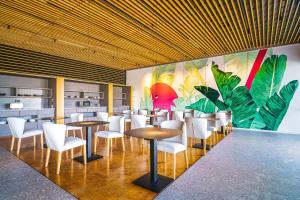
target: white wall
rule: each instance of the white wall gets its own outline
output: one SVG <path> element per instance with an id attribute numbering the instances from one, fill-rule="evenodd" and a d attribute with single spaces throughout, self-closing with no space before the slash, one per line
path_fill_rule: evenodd
<path id="1" fill-rule="evenodd" d="M 294 44 L 296 45 L 291 45 L 273 48 L 269 50 L 278 55 L 283 54 L 287 55 L 287 65 L 285 73 L 282 82 L 282 86 L 293 80 L 300 80 L 300 44 Z M 127 75 L 126 84 L 133 86 L 133 97 L 134 107 L 138 108 L 140 104 L 140 100 L 144 93 L 144 86 L 151 87 L 151 81 L 152 71 L 154 67 L 140 69 L 127 71 Z M 278 131 L 282 132 L 293 133 L 300 133 L 300 88 L 299 86 L 290 104 L 288 111 L 279 128 Z M 224 63 L 224 56 L 215 57 L 209 58 L 207 64 L 207 68 L 201 69 L 201 73 L 205 73 L 205 78 L 208 86 L 212 87 L 217 89 L 217 87 L 212 74 L 210 68 L 212 61 L 219 65 L 219 69 L 227 71 Z M 177 93 L 177 89 L 178 85 L 183 82 L 185 73 L 183 66 L 184 62 L 176 63 L 176 68 L 174 80 L 172 86 Z M 235 69 L 234 73 L 239 75 L 243 79 L 241 83 L 244 84 L 245 80 L 248 76 L 251 67 L 247 67 L 246 74 L 245 74 L 245 70 L 241 70 L 244 72 L 243 74 L 239 74 L 239 69 Z M 254 63 L 250 63 L 251 65 Z"/>

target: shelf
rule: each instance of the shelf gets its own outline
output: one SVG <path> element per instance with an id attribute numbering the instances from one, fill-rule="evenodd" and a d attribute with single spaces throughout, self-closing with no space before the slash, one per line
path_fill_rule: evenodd
<path id="1" fill-rule="evenodd" d="M 95 98 L 75 98 L 65 97 L 65 99 L 79 100 L 100 100 L 105 98 L 93 99 Z"/>

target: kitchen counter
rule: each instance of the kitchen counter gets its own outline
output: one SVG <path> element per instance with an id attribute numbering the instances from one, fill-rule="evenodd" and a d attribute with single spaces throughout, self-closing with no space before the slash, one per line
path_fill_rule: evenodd
<path id="1" fill-rule="evenodd" d="M 289 200 L 300 199 L 300 135 L 285 134 L 256 131 L 246 131 L 236 130 L 223 140 L 190 168 L 156 197 L 157 200 L 167 200 L 171 199 L 182 200 L 190 199 L 205 200 L 233 199 L 262 200 L 268 199 L 271 200 Z"/>

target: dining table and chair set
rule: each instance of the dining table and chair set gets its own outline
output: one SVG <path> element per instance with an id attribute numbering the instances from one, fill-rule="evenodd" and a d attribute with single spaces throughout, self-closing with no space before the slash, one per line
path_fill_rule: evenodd
<path id="1" fill-rule="evenodd" d="M 162 109 L 157 109 L 150 111 L 143 109 L 138 109 L 133 111 L 129 110 L 114 113 L 100 112 L 97 113 L 97 120 L 91 121 L 86 121 L 82 113 L 74 113 L 69 116 L 60 116 L 36 119 L 43 122 L 43 130 L 24 130 L 26 120 L 21 118 L 8 118 L 7 121 L 12 134 L 11 151 L 13 151 L 15 139 L 18 139 L 17 150 L 17 155 L 19 155 L 22 138 L 33 137 L 35 147 L 36 143 L 36 136 L 40 136 L 41 149 L 47 148 L 45 166 L 47 169 L 50 158 L 51 151 L 57 151 L 57 166 L 56 173 L 60 174 L 60 169 L 62 153 L 70 151 L 72 159 L 85 165 L 90 162 L 100 159 L 107 155 L 97 155 L 97 147 L 99 144 L 99 138 L 105 139 L 105 142 L 108 154 L 112 149 L 112 141 L 117 139 L 121 141 L 122 147 L 122 151 L 125 151 L 125 135 L 129 137 L 131 149 L 133 149 L 133 145 L 132 138 L 137 138 L 142 141 L 142 147 L 147 146 L 148 158 L 149 172 L 133 181 L 136 184 L 155 192 L 159 192 L 163 189 L 176 178 L 176 157 L 178 153 L 183 152 L 185 161 L 186 168 L 189 168 L 188 153 L 188 146 L 197 149 L 203 149 L 203 155 L 206 155 L 206 151 L 211 149 L 218 142 L 220 135 L 225 136 L 231 131 L 231 111 L 226 111 L 211 113 L 202 113 L 196 117 L 193 110 L 175 111 L 170 111 Z M 167 162 L 167 154 L 173 154 L 173 167 L 172 178 L 157 174 L 157 158 L 158 152 L 164 152 L 164 162 Z M 74 157 L 74 148 L 81 147 L 81 155 Z M 64 119 L 70 119 L 70 122 L 63 124 Z M 76 137 L 76 133 L 80 133 L 80 137 Z M 188 145 L 188 138 L 190 138 L 190 145 Z M 94 137 L 93 148 L 91 143 Z M 69 132 L 74 133 L 69 137 Z M 44 136 L 46 142 L 44 145 Z"/>

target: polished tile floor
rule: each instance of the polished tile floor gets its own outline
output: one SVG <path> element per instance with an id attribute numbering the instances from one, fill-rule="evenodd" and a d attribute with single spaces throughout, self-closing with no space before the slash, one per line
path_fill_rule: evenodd
<path id="1" fill-rule="evenodd" d="M 52 152 L 50 159 L 49 166 L 46 170 L 44 166 L 46 154 L 46 149 L 41 150 L 39 143 L 33 148 L 32 138 L 23 140 L 19 158 L 47 177 L 55 183 L 76 197 L 80 199 L 153 199 L 157 194 L 133 184 L 132 181 L 144 174 L 148 172 L 146 147 L 143 153 L 138 139 L 134 139 L 134 143 L 132 152 L 130 147 L 129 138 L 127 138 L 125 143 L 126 149 L 124 153 L 122 150 L 121 139 L 114 142 L 112 151 L 108 154 L 104 140 L 100 139 L 98 145 L 97 154 L 104 155 L 103 159 L 91 162 L 85 166 L 77 162 L 70 159 L 70 153 L 63 153 L 60 175 L 56 175 L 56 154 Z M 163 153 L 158 153 L 158 173 L 167 176 L 172 177 L 172 155 L 168 155 L 167 159 L 167 163 L 164 162 Z M 191 165 L 200 158 L 202 154 L 201 150 L 189 148 L 188 153 L 189 163 Z M 177 154 L 177 169 L 176 171 L 177 177 L 185 171 L 184 153 Z M 8 150 L 10 145 L 10 137 L 0 138 L 0 144 Z M 74 152 L 75 156 L 80 154 L 80 147 Z M 12 153 L 16 154 L 16 148 Z"/>

